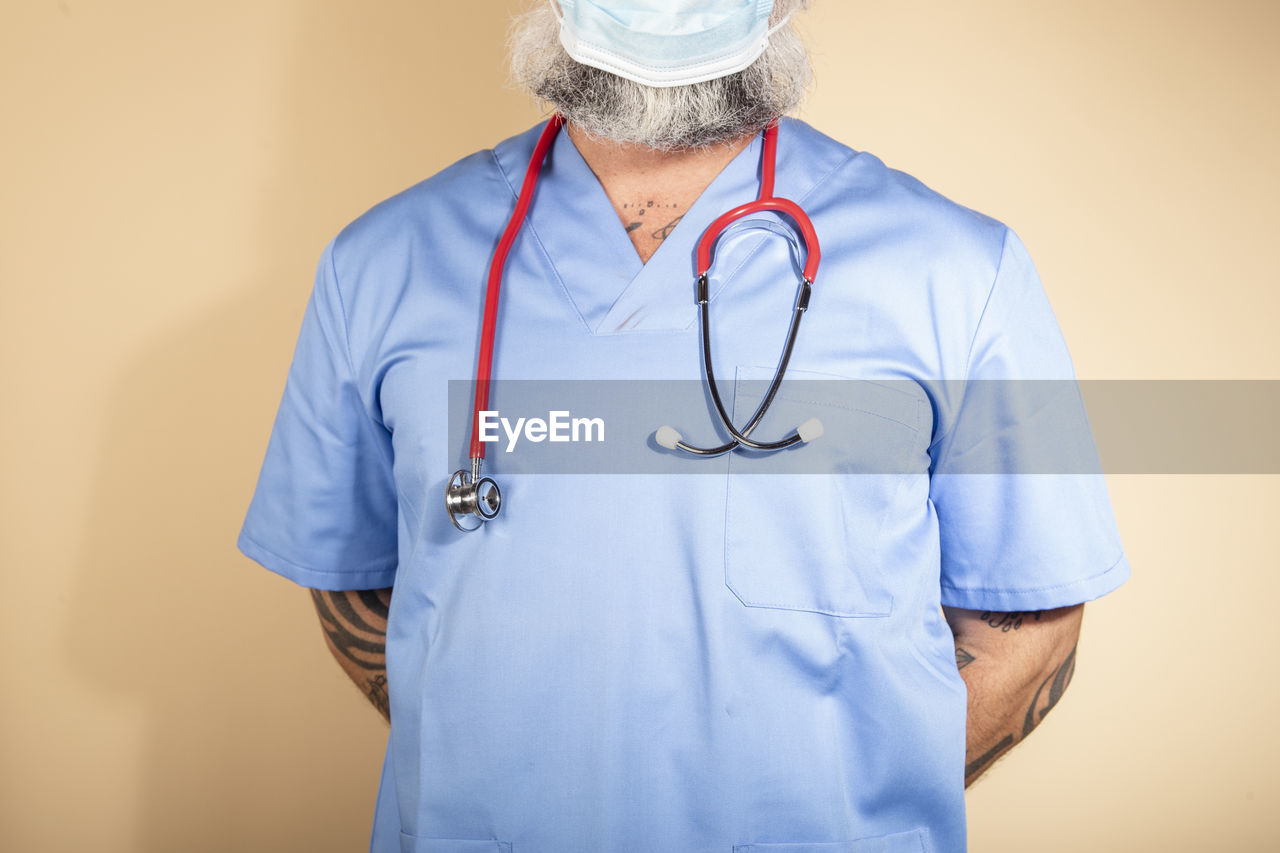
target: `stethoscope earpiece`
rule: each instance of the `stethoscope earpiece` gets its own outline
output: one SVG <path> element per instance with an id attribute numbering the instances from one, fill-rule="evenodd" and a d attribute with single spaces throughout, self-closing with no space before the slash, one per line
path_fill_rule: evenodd
<path id="1" fill-rule="evenodd" d="M 669 450 L 676 450 L 682 441 L 682 435 L 672 427 L 668 425 L 664 425 L 657 430 L 654 436 L 656 443 L 660 446 Z"/>
<path id="2" fill-rule="evenodd" d="M 797 427 L 796 431 L 800 438 L 800 442 L 807 443 L 822 437 L 824 433 L 824 428 L 822 422 L 816 417 L 807 420 Z"/>

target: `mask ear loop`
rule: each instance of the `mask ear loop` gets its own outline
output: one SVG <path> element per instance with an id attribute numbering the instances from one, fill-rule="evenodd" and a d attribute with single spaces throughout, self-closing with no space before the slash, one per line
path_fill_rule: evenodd
<path id="1" fill-rule="evenodd" d="M 794 14 L 795 10 L 792 10 L 785 15 L 779 22 L 768 29 L 764 36 L 765 41 L 766 41 L 779 30 L 788 24 Z"/>

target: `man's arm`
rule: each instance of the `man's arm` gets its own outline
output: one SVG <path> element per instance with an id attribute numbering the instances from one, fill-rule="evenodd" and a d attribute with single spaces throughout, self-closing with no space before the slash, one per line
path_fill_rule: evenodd
<path id="1" fill-rule="evenodd" d="M 325 591 L 312 589 L 311 593 L 329 649 L 344 671 L 389 722 L 389 715 L 385 651 L 387 620 L 392 588 L 351 591 Z"/>
<path id="2" fill-rule="evenodd" d="M 1060 700 L 1072 677 L 1083 608 L 1083 604 L 1051 610 L 1028 612 L 992 612 L 943 607 L 945 617 L 955 637 L 957 666 L 968 688 L 968 706 L 965 785 L 970 785 L 992 763 L 1028 735 Z"/>

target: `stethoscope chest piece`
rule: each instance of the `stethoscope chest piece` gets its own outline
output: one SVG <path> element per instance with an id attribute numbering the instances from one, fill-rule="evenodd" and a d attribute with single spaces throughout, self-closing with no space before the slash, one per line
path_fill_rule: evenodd
<path id="1" fill-rule="evenodd" d="M 495 481 L 487 477 L 478 477 L 478 471 L 474 473 L 465 469 L 459 469 L 453 473 L 446 487 L 446 507 L 451 523 L 461 531 L 470 532 L 479 528 L 483 523 L 496 517 L 500 511 L 502 500 L 500 490 Z"/>

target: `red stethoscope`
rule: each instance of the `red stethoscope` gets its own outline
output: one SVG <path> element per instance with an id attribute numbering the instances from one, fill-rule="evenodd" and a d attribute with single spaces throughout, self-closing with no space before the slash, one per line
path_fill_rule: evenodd
<path id="1" fill-rule="evenodd" d="M 696 256 L 697 271 L 696 300 L 699 307 L 705 375 L 718 416 L 730 437 L 726 443 L 706 449 L 685 443 L 678 432 L 667 425 L 657 429 L 654 438 L 661 447 L 707 457 L 720 455 L 740 447 L 756 451 L 774 451 L 821 437 L 822 425 L 816 418 L 808 420 L 779 441 L 761 442 L 749 438 L 778 392 L 795 344 L 801 319 L 807 308 L 820 259 L 820 246 L 810 219 L 794 201 L 773 196 L 777 141 L 777 121 L 765 128 L 761 164 L 761 184 L 758 198 L 726 212 L 712 222 L 701 237 Z M 805 242 L 806 257 L 785 345 L 773 378 L 754 414 L 741 430 L 734 426 L 720 396 L 712 365 L 709 308 L 709 277 L 713 246 L 724 229 L 741 218 L 762 211 L 776 211 L 789 217 Z M 517 202 L 490 263 L 478 357 L 470 443 L 470 469 L 455 470 L 446 486 L 445 501 L 450 520 L 459 530 L 471 531 L 497 516 L 502 504 L 501 492 L 492 478 L 480 476 L 486 445 L 480 439 L 480 412 L 487 411 L 501 280 L 507 256 L 524 222 L 543 163 L 565 119 L 557 113 L 548 121 L 532 153 Z"/>

